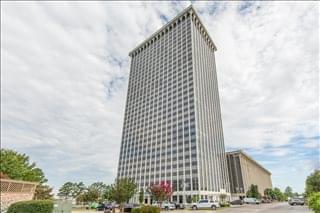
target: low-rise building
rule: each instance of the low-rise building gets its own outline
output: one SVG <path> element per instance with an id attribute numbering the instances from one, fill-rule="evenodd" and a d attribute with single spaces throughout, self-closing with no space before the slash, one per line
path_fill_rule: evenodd
<path id="1" fill-rule="evenodd" d="M 257 185 L 260 194 L 263 195 L 264 190 L 267 188 L 272 188 L 271 173 L 257 162 L 241 150 L 229 152 L 226 153 L 227 158 L 230 187 L 231 195 L 232 199 L 238 199 L 244 197 L 249 188 L 251 184 Z"/>

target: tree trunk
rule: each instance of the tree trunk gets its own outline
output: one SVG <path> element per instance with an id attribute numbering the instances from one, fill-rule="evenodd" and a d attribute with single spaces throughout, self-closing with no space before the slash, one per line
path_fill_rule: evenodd
<path id="1" fill-rule="evenodd" d="M 119 204 L 120 212 L 121 213 L 125 212 L 124 211 L 124 204 L 122 203 Z"/>

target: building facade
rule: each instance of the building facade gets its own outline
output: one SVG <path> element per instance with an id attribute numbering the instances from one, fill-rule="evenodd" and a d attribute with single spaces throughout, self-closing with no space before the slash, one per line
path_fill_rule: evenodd
<path id="1" fill-rule="evenodd" d="M 214 200 L 218 200 L 221 193 L 229 194 L 229 185 L 219 98 L 215 61 L 215 54 L 216 48 L 213 42 L 192 6 L 190 6 L 128 54 L 131 56 L 131 65 L 120 153 L 118 169 L 118 178 L 125 177 L 132 177 L 138 185 L 140 190 L 146 190 L 150 185 L 162 181 L 171 182 L 174 192 L 171 200 L 179 202 L 191 202 L 192 196 Z M 145 194 L 146 199 L 150 202 L 149 195 Z"/>
<path id="2" fill-rule="evenodd" d="M 228 152 L 227 153 L 228 170 L 230 183 L 230 188 L 232 199 L 239 199 L 239 197 L 243 197 L 249 189 L 250 185 L 253 184 L 258 186 L 259 193 L 263 196 L 265 188 L 272 188 L 271 173 L 266 169 L 241 150 L 236 151 Z"/>

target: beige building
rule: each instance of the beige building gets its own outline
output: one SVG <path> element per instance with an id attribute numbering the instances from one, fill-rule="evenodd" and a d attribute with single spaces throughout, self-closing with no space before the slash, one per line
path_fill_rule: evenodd
<path id="1" fill-rule="evenodd" d="M 264 190 L 267 188 L 272 188 L 271 173 L 257 162 L 241 150 L 236 150 L 238 151 L 226 152 L 227 157 L 229 177 L 230 183 L 230 187 L 232 199 L 237 199 L 241 196 L 245 196 L 245 195 L 249 188 L 251 184 L 257 185 L 260 194 L 263 195 Z"/>

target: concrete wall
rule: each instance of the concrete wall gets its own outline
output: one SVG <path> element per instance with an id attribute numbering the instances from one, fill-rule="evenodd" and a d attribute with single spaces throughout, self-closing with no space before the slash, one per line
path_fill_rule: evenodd
<path id="1" fill-rule="evenodd" d="M 243 179 L 245 192 L 248 191 L 249 188 L 251 184 L 257 185 L 260 194 L 263 195 L 266 188 L 272 188 L 271 175 L 271 174 L 262 169 L 260 165 L 258 165 L 250 159 L 244 155 L 240 155 L 241 169 L 243 175 Z"/>
<path id="2" fill-rule="evenodd" d="M 272 188 L 271 173 L 254 160 L 249 156 L 242 151 L 240 149 L 239 151 L 229 152 L 227 153 L 228 165 L 228 170 L 229 172 L 232 197 L 233 199 L 238 198 L 245 195 L 249 188 L 251 184 L 257 185 L 260 194 L 263 195 L 266 188 Z"/>

